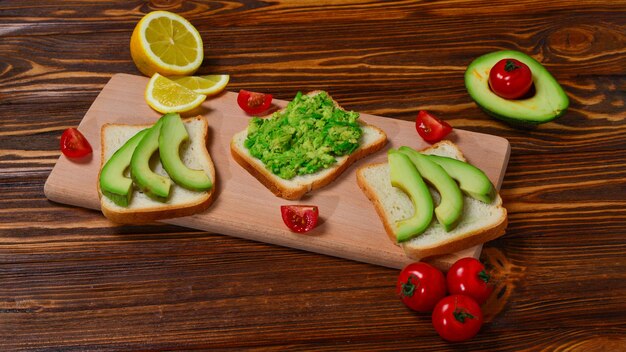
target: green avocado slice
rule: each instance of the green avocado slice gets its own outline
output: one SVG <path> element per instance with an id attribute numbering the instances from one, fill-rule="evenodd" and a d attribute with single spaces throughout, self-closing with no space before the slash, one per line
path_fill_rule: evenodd
<path id="1" fill-rule="evenodd" d="M 161 201 L 165 201 L 169 195 L 171 184 L 171 180 L 167 177 L 158 174 L 153 171 L 150 166 L 150 160 L 153 154 L 158 151 L 159 143 L 159 137 L 164 118 L 160 118 L 149 130 L 139 143 L 136 148 L 132 156 L 130 165 L 131 171 L 131 176 L 136 185 L 147 195 L 156 200 Z"/>
<path id="2" fill-rule="evenodd" d="M 494 200 L 496 193 L 494 186 L 482 170 L 468 163 L 452 158 L 434 155 L 427 155 L 428 158 L 442 167 L 448 175 L 458 182 L 461 191 L 473 198 L 489 204 Z"/>
<path id="3" fill-rule="evenodd" d="M 434 211 L 438 221 L 443 225 L 446 231 L 450 231 L 455 228 L 461 218 L 463 211 L 463 197 L 458 185 L 446 172 L 443 168 L 424 155 L 409 147 L 403 146 L 398 149 L 403 154 L 407 155 L 418 171 L 427 182 L 436 188 L 441 197 L 441 201 L 436 207 Z"/>
<path id="4" fill-rule="evenodd" d="M 548 70 L 532 57 L 518 51 L 507 50 L 494 52 L 478 57 L 467 68 L 465 75 L 465 84 L 469 94 L 479 107 L 492 116 L 515 125 L 531 126 L 549 122 L 563 115 L 569 106 L 569 100 L 565 92 Z M 535 93 L 528 98 L 516 99 L 505 99 L 497 95 L 489 87 L 489 74 L 492 67 L 499 61 L 508 58 L 518 59 L 531 69 Z"/>
<path id="5" fill-rule="evenodd" d="M 433 201 L 427 186 L 415 166 L 411 161 L 408 156 L 396 150 L 390 149 L 388 153 L 388 162 L 390 170 L 390 175 L 391 185 L 400 189 L 407 194 L 413 203 L 414 213 L 412 217 L 398 221 L 393 224 L 397 242 L 405 242 L 423 233 L 430 225 L 433 215 Z"/>
<path id="6" fill-rule="evenodd" d="M 162 126 L 160 135 L 158 140 L 160 157 L 163 167 L 174 182 L 179 185 L 185 188 L 196 191 L 204 191 L 212 188 L 212 183 L 204 170 L 196 170 L 188 168 L 182 161 L 180 157 L 180 148 L 182 143 L 189 140 L 189 135 L 179 115 L 177 114 L 169 114 L 162 117 Z"/>
<path id="7" fill-rule="evenodd" d="M 103 167 L 100 174 L 99 180 L 102 193 L 116 204 L 123 207 L 127 207 L 130 203 L 133 189 L 132 179 L 124 176 L 125 170 L 129 167 L 133 153 L 141 140 L 150 129 L 144 129 L 136 134 L 132 137 L 110 157 Z"/>

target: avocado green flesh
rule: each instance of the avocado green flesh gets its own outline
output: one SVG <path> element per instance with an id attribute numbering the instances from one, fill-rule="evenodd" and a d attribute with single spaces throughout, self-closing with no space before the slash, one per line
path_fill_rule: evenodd
<path id="1" fill-rule="evenodd" d="M 462 192 L 473 198 L 488 204 L 492 202 L 496 194 L 494 186 L 482 170 L 468 163 L 452 158 L 434 155 L 427 155 L 428 158 L 443 168 L 448 175 L 457 181 Z"/>
<path id="2" fill-rule="evenodd" d="M 151 127 L 147 133 L 141 140 L 137 146 L 132 156 L 130 165 L 131 171 L 131 176 L 136 185 L 147 195 L 156 200 L 161 201 L 165 201 L 169 194 L 172 181 L 168 178 L 155 173 L 150 167 L 150 160 L 152 156 L 159 149 L 159 137 L 163 120 L 161 117 L 155 125 Z"/>
<path id="3" fill-rule="evenodd" d="M 469 94 L 476 103 L 489 114 L 495 117 L 509 122 L 534 125 L 548 122 L 564 114 L 569 105 L 569 100 L 565 92 L 555 79 L 541 64 L 531 57 L 518 51 L 505 50 L 486 54 L 474 60 L 468 67 L 465 73 L 465 84 Z M 492 67 L 499 61 L 507 58 L 516 59 L 526 64 L 531 69 L 535 92 L 534 96 L 523 99 L 506 99 L 498 96 L 489 87 L 489 73 Z"/>
<path id="4" fill-rule="evenodd" d="M 161 163 L 169 176 L 175 183 L 185 188 L 196 191 L 204 191 L 212 188 L 212 182 L 203 170 L 196 170 L 188 168 L 181 160 L 179 152 L 182 143 L 189 140 L 189 135 L 179 115 L 177 114 L 167 114 L 162 117 L 162 123 L 161 132 L 159 138 L 159 150 Z"/>
<path id="5" fill-rule="evenodd" d="M 262 161 L 266 168 L 274 174 L 284 179 L 291 179 L 297 176 L 311 174 L 323 169 L 330 167 L 337 162 L 337 157 L 348 155 L 357 149 L 363 132 L 358 120 L 359 114 L 355 112 L 349 112 L 336 107 L 332 99 L 324 91 L 310 97 L 299 92 L 295 98 L 289 103 L 285 109 L 275 113 L 269 118 L 261 118 L 255 117 L 250 120 L 244 145 L 249 151 L 252 156 Z"/>
<path id="6" fill-rule="evenodd" d="M 388 160 L 390 171 L 390 175 L 391 185 L 400 189 L 407 194 L 413 203 L 414 213 L 412 217 L 398 221 L 393 225 L 397 242 L 403 242 L 409 240 L 423 233 L 430 225 L 433 215 L 433 200 L 426 184 L 420 175 L 415 166 L 406 155 L 395 150 L 388 151 Z"/>
<path id="7" fill-rule="evenodd" d="M 132 137 L 110 157 L 103 167 L 99 178 L 100 184 L 100 188 L 103 194 L 110 199 L 117 205 L 125 207 L 129 205 L 131 199 L 133 187 L 132 179 L 124 176 L 124 173 L 130 164 L 132 155 L 137 146 L 141 140 L 148 131 L 148 129 L 144 129 L 136 134 Z"/>
<path id="8" fill-rule="evenodd" d="M 403 146 L 398 150 L 409 158 L 423 178 L 437 190 L 441 197 L 441 201 L 434 211 L 438 221 L 443 225 L 446 231 L 450 231 L 455 228 L 461 218 L 463 211 L 463 196 L 457 184 L 446 172 L 443 168 L 424 155 L 409 147 Z"/>

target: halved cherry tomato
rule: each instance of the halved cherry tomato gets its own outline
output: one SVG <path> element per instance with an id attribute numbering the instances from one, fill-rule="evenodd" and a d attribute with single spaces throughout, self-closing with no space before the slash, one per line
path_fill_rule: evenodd
<path id="1" fill-rule="evenodd" d="M 528 66 L 519 60 L 509 58 L 507 59 L 503 59 L 497 62 L 490 71 L 489 76 L 489 84 L 493 92 L 499 96 L 506 99 L 517 99 L 523 97 L 530 89 L 533 83 L 531 70 Z"/>
<path id="2" fill-rule="evenodd" d="M 440 299 L 441 300 L 446 294 L 446 285 L 444 276 L 441 271 L 429 264 L 422 262 L 415 262 L 404 267 L 398 278 L 396 290 L 402 301 L 405 305 L 414 310 L 420 312 L 430 312 Z"/>
<path id="3" fill-rule="evenodd" d="M 448 272 L 446 277 L 448 290 L 451 294 L 463 294 L 472 297 L 480 306 L 487 300 L 494 290 L 494 285 L 490 282 L 491 278 L 484 265 L 478 260 L 470 257 L 460 259 L 453 264 Z"/>
<path id="4" fill-rule="evenodd" d="M 67 128 L 63 133 L 60 140 L 60 147 L 63 154 L 68 157 L 73 158 L 80 158 L 92 153 L 92 148 L 87 140 L 82 133 L 75 128 Z"/>
<path id="5" fill-rule="evenodd" d="M 291 231 L 298 233 L 304 233 L 310 231 L 317 225 L 319 214 L 318 207 L 313 205 L 283 205 L 281 208 L 281 213 L 283 221 Z"/>
<path id="6" fill-rule="evenodd" d="M 419 111 L 416 120 L 416 129 L 419 135 L 427 142 L 431 143 L 435 143 L 441 140 L 452 131 L 452 127 L 446 122 L 439 119 L 433 115 L 425 111 Z"/>
<path id="7" fill-rule="evenodd" d="M 439 335 L 444 339 L 448 341 L 455 342 L 464 341 L 470 339 L 476 335 L 480 329 L 483 323 L 483 314 L 478 304 L 470 297 L 463 295 L 450 295 L 439 301 L 433 311 L 432 316 L 432 324 Z"/>
<path id="8" fill-rule="evenodd" d="M 253 92 L 245 90 L 240 90 L 237 99 L 238 104 L 246 113 L 251 114 L 258 114 L 263 112 L 269 108 L 271 104 L 272 100 L 272 95 L 268 94 Z"/>

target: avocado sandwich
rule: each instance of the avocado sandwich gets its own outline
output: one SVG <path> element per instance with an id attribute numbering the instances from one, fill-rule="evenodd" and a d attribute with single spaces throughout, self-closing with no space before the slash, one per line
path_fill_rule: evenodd
<path id="1" fill-rule="evenodd" d="M 357 183 L 374 206 L 390 239 L 403 248 L 408 257 L 418 260 L 424 258 L 456 252 L 491 240 L 503 235 L 507 225 L 507 211 L 502 205 L 502 200 L 491 182 L 481 170 L 466 162 L 465 157 L 455 144 L 449 141 L 442 141 L 420 152 L 408 147 L 388 150 L 388 162 L 365 165 L 357 170 Z"/>
<path id="2" fill-rule="evenodd" d="M 291 200 L 299 199 L 308 192 L 323 187 L 331 182 L 356 161 L 383 148 L 387 141 L 386 135 L 381 129 L 360 121 L 358 113 L 345 110 L 324 91 L 313 91 L 306 94 L 298 93 L 294 99 L 283 109 L 276 112 L 266 118 L 253 117 L 249 122 L 248 128 L 239 132 L 232 137 L 230 148 L 233 159 L 278 197 Z"/>
<path id="3" fill-rule="evenodd" d="M 104 124 L 101 129 L 101 170 L 99 176 L 98 188 L 102 213 L 112 221 L 119 223 L 141 223 L 162 219 L 192 215 L 208 208 L 212 202 L 215 188 L 215 167 L 206 146 L 208 127 L 208 121 L 201 116 L 183 119 L 177 114 L 165 114 L 154 125 Z"/>

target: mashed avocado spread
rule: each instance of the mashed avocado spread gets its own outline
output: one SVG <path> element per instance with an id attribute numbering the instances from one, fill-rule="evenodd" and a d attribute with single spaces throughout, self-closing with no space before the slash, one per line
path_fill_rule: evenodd
<path id="1" fill-rule="evenodd" d="M 359 145 L 359 140 L 363 132 L 358 122 L 359 114 L 355 112 L 348 112 L 336 107 L 330 97 L 324 91 L 310 97 L 299 92 L 296 96 L 287 106 L 284 110 L 276 112 L 269 118 L 264 118 L 253 117 L 249 122 L 247 138 L 244 143 L 245 147 L 250 151 L 251 155 L 261 160 L 271 172 L 284 179 L 291 179 L 296 176 L 310 174 L 331 166 L 336 162 L 336 157 L 347 155 L 353 152 Z"/>

